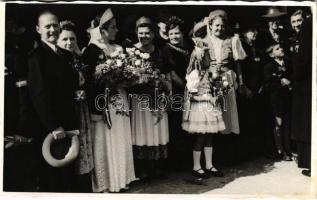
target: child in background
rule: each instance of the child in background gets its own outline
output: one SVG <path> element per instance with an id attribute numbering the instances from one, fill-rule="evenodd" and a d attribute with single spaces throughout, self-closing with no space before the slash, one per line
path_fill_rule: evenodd
<path id="1" fill-rule="evenodd" d="M 291 161 L 291 150 L 290 127 L 291 89 L 290 72 L 291 67 L 285 56 L 283 48 L 277 43 L 272 44 L 266 51 L 271 58 L 270 62 L 264 67 L 264 78 L 266 89 L 268 90 L 270 97 L 270 101 L 275 120 L 274 136 L 278 154 L 278 157 L 286 161 Z"/>

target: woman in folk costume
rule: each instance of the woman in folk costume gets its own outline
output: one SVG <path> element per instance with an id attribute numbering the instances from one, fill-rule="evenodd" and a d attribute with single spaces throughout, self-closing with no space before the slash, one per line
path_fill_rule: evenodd
<path id="1" fill-rule="evenodd" d="M 141 179 L 146 180 L 152 175 L 152 177 L 163 177 L 165 159 L 167 158 L 167 145 L 169 141 L 168 116 L 164 110 L 156 111 L 144 104 L 150 103 L 142 100 L 142 96 L 149 94 L 155 89 L 146 83 L 143 84 L 138 85 L 132 89 L 134 93 L 141 88 L 145 88 L 140 95 L 134 96 L 137 98 L 132 98 L 132 137 L 134 148 L 134 155 L 136 160 L 138 175 Z M 153 44 L 154 36 L 154 26 L 150 18 L 142 17 L 136 21 L 136 32 L 138 40 L 138 43 L 134 44 L 134 48 L 135 48 L 142 53 L 146 53 L 150 55 L 150 59 L 153 64 L 153 70 L 159 69 L 161 73 L 165 73 L 163 65 L 163 56 L 161 50 Z M 157 101 L 158 97 L 151 100 Z"/>
<path id="2" fill-rule="evenodd" d="M 78 174 L 78 191 L 85 192 L 85 191 L 90 192 L 91 190 L 91 184 L 86 184 L 87 182 L 90 183 L 90 173 L 93 168 L 92 146 L 91 129 L 91 120 L 85 94 L 86 86 L 87 85 L 85 80 L 84 73 L 85 67 L 82 61 L 81 57 L 81 53 L 77 43 L 77 38 L 75 30 L 75 24 L 70 21 L 60 21 L 61 31 L 57 43 L 58 46 L 66 50 L 70 51 L 73 55 L 73 69 L 74 73 L 78 74 L 79 78 L 79 89 L 76 93 L 76 109 L 79 116 L 80 136 L 79 134 L 80 146 L 80 152 L 77 160 L 76 161 L 76 174 Z"/>
<path id="3" fill-rule="evenodd" d="M 90 65 L 91 73 L 90 71 L 91 90 L 89 96 L 92 109 L 93 131 L 93 143 L 94 169 L 92 179 L 93 192 L 118 192 L 123 189 L 126 189 L 129 183 L 136 180 L 134 169 L 131 135 L 131 130 L 127 97 L 124 88 L 118 85 L 114 90 L 117 91 L 110 91 L 106 86 L 99 83 L 94 80 L 95 67 L 99 64 L 104 62 L 106 58 L 109 58 L 111 53 L 116 52 L 122 52 L 121 46 L 109 43 L 114 40 L 118 30 L 116 24 L 116 20 L 113 15 L 111 10 L 107 9 L 100 19 L 99 26 L 90 31 L 91 38 L 88 46 L 83 53 L 83 57 L 86 64 Z M 120 98 L 113 99 L 112 93 L 120 94 Z M 106 100 L 102 102 L 103 98 Z"/>
<path id="4" fill-rule="evenodd" d="M 240 88 L 243 84 L 243 80 L 240 65 L 240 61 L 246 58 L 246 54 L 242 47 L 241 41 L 237 35 L 233 36 L 234 37 L 226 35 L 227 14 L 222 10 L 215 10 L 209 14 L 207 30 L 207 36 L 202 39 L 202 43 L 208 47 L 211 61 L 210 63 L 211 67 L 215 67 L 218 68 L 225 74 L 230 85 L 233 85 L 234 89 L 237 89 L 238 85 L 236 79 L 238 78 Z M 222 133 L 227 134 L 232 133 L 239 134 L 240 130 L 239 125 L 237 107 L 235 90 L 231 90 L 225 97 L 225 106 L 222 113 L 226 128 Z"/>

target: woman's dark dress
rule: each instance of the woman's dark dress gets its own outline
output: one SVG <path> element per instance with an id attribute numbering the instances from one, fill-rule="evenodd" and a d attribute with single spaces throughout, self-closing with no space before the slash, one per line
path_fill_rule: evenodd
<path id="1" fill-rule="evenodd" d="M 177 110 L 177 108 L 183 107 L 183 102 L 184 92 L 185 86 L 180 86 L 173 82 L 172 84 L 173 95 L 178 96 L 171 104 L 172 108 L 169 114 L 169 123 L 170 141 L 169 148 L 170 160 L 169 164 L 173 167 L 186 169 L 186 168 L 191 166 L 191 148 L 187 148 L 191 145 L 191 136 L 185 134 L 181 127 L 182 121 L 182 110 Z M 184 43 L 184 47 L 180 48 L 172 45 L 168 43 L 164 46 L 163 51 L 165 67 L 168 72 L 174 71 L 186 84 L 185 78 L 186 72 L 190 57 L 190 52 L 192 52 L 193 47 L 193 43 L 189 42 Z"/>

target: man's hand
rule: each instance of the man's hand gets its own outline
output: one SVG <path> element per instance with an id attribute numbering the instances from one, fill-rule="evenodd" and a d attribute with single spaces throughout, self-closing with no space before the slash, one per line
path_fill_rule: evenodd
<path id="1" fill-rule="evenodd" d="M 52 132 L 54 139 L 57 140 L 62 139 L 66 137 L 66 134 L 63 128 L 61 127 L 58 128 Z"/>
<path id="2" fill-rule="evenodd" d="M 14 146 L 18 146 L 31 143 L 33 140 L 33 138 L 29 138 L 19 135 L 14 135 L 12 136 L 5 136 L 4 140 L 5 142 L 5 149 L 7 149 Z"/>

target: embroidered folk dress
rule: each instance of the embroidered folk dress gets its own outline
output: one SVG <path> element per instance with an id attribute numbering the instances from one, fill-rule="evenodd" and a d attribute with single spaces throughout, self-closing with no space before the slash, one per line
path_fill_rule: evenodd
<path id="1" fill-rule="evenodd" d="M 76 109 L 78 116 L 80 133 L 79 138 L 80 149 L 78 157 L 76 160 L 75 169 L 77 174 L 81 174 L 79 175 L 90 173 L 94 166 L 92 151 L 91 120 L 90 113 L 88 106 L 88 103 L 85 96 L 85 92 L 86 87 L 87 86 L 83 85 L 78 92 L 76 99 L 77 100 L 76 105 Z M 80 57 L 74 57 L 74 61 L 77 61 L 78 63 L 83 64 Z M 79 69 L 74 69 L 75 72 L 79 74 L 77 70 Z M 75 68 L 75 62 L 74 63 L 74 67 Z M 79 72 L 82 73 L 82 70 Z M 84 92 L 84 93 L 80 93 L 80 92 Z"/>
<path id="2" fill-rule="evenodd" d="M 225 125 L 222 116 L 221 108 L 216 103 L 217 97 L 213 97 L 211 93 L 209 78 L 209 73 L 204 71 L 202 73 L 203 75 L 199 83 L 197 88 L 198 92 L 194 95 L 200 99 L 198 100 L 193 100 L 188 97 L 186 97 L 185 101 L 183 121 L 182 128 L 189 133 L 198 133 L 202 134 L 211 133 L 217 133 L 221 131 L 225 130 Z"/>
<path id="3" fill-rule="evenodd" d="M 234 73 L 233 68 L 235 61 L 242 60 L 246 57 L 246 54 L 242 47 L 241 42 L 237 36 L 229 37 L 222 39 L 216 37 L 212 35 L 208 35 L 201 41 L 209 47 L 209 52 L 211 60 L 210 67 L 213 67 L 217 65 L 228 69 L 225 74 L 230 85 L 234 86 L 228 93 L 225 97 L 225 104 L 223 110 L 222 108 L 222 113 L 225 124 L 226 129 L 221 133 L 226 134 L 232 133 L 239 134 L 240 132 L 238 114 L 235 89 L 237 89 L 236 76 L 235 71 Z"/>

